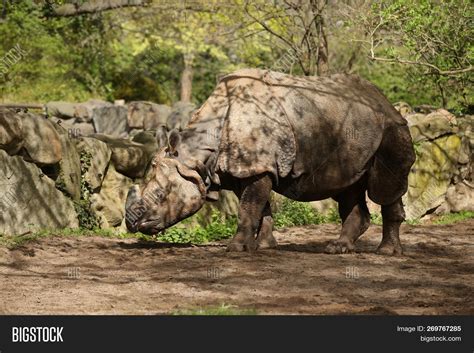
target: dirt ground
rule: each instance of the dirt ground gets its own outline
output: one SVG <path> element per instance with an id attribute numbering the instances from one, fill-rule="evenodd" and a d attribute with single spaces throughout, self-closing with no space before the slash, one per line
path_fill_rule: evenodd
<path id="1" fill-rule="evenodd" d="M 0 247 L 0 314 L 162 314 L 194 309 L 215 307 L 224 304 L 243 310 L 254 309 L 261 314 L 474 314 L 474 219 L 450 225 L 404 225 L 401 233 L 406 255 L 399 257 L 380 256 L 373 253 L 381 238 L 381 227 L 373 225 L 357 244 L 358 254 L 328 255 L 324 253 L 325 242 L 338 236 L 339 226 L 332 224 L 291 228 L 275 232 L 280 245 L 277 249 L 261 251 L 253 254 L 225 252 L 225 242 L 199 246 L 143 243 L 133 239 L 113 239 L 98 237 L 50 237 L 29 242 L 14 250 Z"/>

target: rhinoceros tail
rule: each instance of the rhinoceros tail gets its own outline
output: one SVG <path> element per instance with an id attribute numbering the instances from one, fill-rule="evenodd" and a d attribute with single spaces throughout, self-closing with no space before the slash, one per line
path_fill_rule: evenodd
<path id="1" fill-rule="evenodd" d="M 373 164 L 369 170 L 368 187 L 368 195 L 371 200 L 380 205 L 385 205 L 393 203 L 407 191 L 408 181 L 408 175 L 415 160 L 415 155 L 409 130 L 406 124 L 402 124 L 392 123 L 385 127 L 384 134 L 380 145 L 374 156 Z"/>

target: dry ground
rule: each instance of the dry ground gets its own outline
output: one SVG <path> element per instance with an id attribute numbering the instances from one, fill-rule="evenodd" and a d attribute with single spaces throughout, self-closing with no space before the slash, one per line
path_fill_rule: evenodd
<path id="1" fill-rule="evenodd" d="M 406 254 L 402 257 L 379 256 L 373 253 L 381 237 L 381 227 L 373 225 L 357 244 L 358 253 L 345 255 L 326 255 L 323 251 L 327 241 L 338 236 L 339 226 L 334 224 L 291 228 L 275 233 L 280 244 L 278 249 L 261 251 L 253 254 L 227 253 L 223 242 L 199 246 L 142 243 L 133 239 L 114 239 L 99 237 L 49 237 L 31 241 L 16 249 L 0 248 L 0 313 L 13 314 L 162 314 L 203 307 L 209 308 L 227 304 L 243 310 L 254 309 L 261 314 L 474 314 L 474 219 L 450 225 L 402 226 L 402 238 Z"/>

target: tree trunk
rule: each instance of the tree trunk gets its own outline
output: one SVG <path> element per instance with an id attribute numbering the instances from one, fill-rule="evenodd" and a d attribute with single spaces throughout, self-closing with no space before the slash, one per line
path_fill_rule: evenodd
<path id="1" fill-rule="evenodd" d="M 328 52 L 328 44 L 326 35 L 324 29 L 324 21 L 321 15 L 318 22 L 318 43 L 319 49 L 318 47 L 317 68 L 317 76 L 324 76 L 329 73 Z"/>
<path id="2" fill-rule="evenodd" d="M 184 54 L 184 68 L 181 75 L 181 85 L 180 100 L 184 102 L 191 102 L 192 94 L 193 67 L 193 56 L 190 54 Z"/>

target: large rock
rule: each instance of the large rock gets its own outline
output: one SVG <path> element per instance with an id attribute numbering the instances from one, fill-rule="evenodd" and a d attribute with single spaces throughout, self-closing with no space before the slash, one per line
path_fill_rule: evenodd
<path id="1" fill-rule="evenodd" d="M 415 148 L 417 156 L 416 161 L 412 168 L 408 177 L 408 182 L 409 188 L 403 199 L 407 219 L 413 219 L 418 218 L 425 214 L 426 212 L 435 208 L 442 204 L 452 177 L 456 173 L 461 144 L 461 140 L 459 136 L 455 135 L 448 135 L 436 139 L 432 141 L 427 141 L 422 143 Z"/>
<path id="2" fill-rule="evenodd" d="M 106 143 L 112 151 L 112 156 L 111 158 L 116 170 L 121 173 L 131 178 L 140 178 L 144 176 L 147 167 L 150 161 L 156 152 L 154 145 L 145 145 L 133 142 L 127 139 L 113 138 L 112 137 L 100 134 L 95 134 L 94 137 Z"/>
<path id="3" fill-rule="evenodd" d="M 172 111 L 167 120 L 167 126 L 168 130 L 177 129 L 181 130 L 185 128 L 189 121 L 196 108 L 195 104 L 182 102 L 178 102 L 173 105 Z"/>
<path id="4" fill-rule="evenodd" d="M 424 119 L 420 119 L 419 115 L 407 116 L 409 123 L 410 132 L 414 143 L 417 143 L 421 141 L 432 140 L 440 136 L 452 133 L 456 133 L 458 131 L 456 126 L 457 122 L 455 116 L 443 109 L 440 109 L 425 116 Z M 412 121 L 414 117 L 418 118 L 416 122 Z"/>
<path id="5" fill-rule="evenodd" d="M 78 139 L 77 148 L 82 158 L 83 172 L 82 178 L 92 192 L 97 192 L 99 191 L 106 173 L 110 160 L 112 152 L 106 143 L 94 138 L 88 137 Z"/>
<path id="6" fill-rule="evenodd" d="M 93 120 L 95 131 L 98 133 L 109 135 L 115 137 L 126 137 L 129 130 L 127 120 L 127 108 L 123 106 L 111 106 L 109 107 L 100 107 L 94 109 Z"/>
<path id="7" fill-rule="evenodd" d="M 19 156 L 10 156 L 4 151 L 0 149 L 0 188 L 2 192 L 0 199 L 0 234 L 12 235 L 36 231 L 40 229 L 53 229 L 74 228 L 78 227 L 77 215 L 74 209 L 73 202 L 56 189 L 54 181 L 45 176 L 36 165 L 26 162 Z"/>
<path id="8" fill-rule="evenodd" d="M 459 131 L 459 136 L 461 136 L 462 144 L 460 154 L 458 161 L 459 165 L 458 173 L 455 178 L 455 183 L 458 183 L 464 180 L 468 180 L 471 184 L 474 183 L 474 165 L 473 161 L 474 149 L 474 116 L 465 116 L 461 118 L 458 118 Z"/>
<path id="9" fill-rule="evenodd" d="M 143 129 L 148 130 L 155 129 L 159 126 L 166 123 L 169 116 L 171 112 L 171 108 L 165 105 L 161 105 L 149 102 L 138 101 L 136 102 L 130 102 L 128 105 L 128 123 L 129 127 Z"/>
<path id="10" fill-rule="evenodd" d="M 81 196 L 81 170 L 80 157 L 75 144 L 74 137 L 71 137 L 68 131 L 58 124 L 54 124 L 54 126 L 59 135 L 63 152 L 62 154 L 62 158 L 59 162 L 59 174 L 56 183 L 57 188 L 63 191 L 68 195 L 75 200 L 79 200 Z"/>
<path id="11" fill-rule="evenodd" d="M 71 119 L 67 120 L 59 118 L 54 117 L 50 120 L 60 125 L 68 131 L 68 135 L 72 138 L 77 138 L 85 136 L 89 136 L 95 133 L 94 126 L 90 123 L 83 122 L 79 122 L 75 119 Z"/>
<path id="12" fill-rule="evenodd" d="M 24 141 L 24 151 L 23 155 L 26 161 L 33 162 L 40 165 L 45 165 L 58 163 L 62 158 L 63 154 L 61 138 L 55 128 L 54 123 L 44 117 L 28 113 L 21 113 L 23 135 Z"/>
<path id="13" fill-rule="evenodd" d="M 404 102 L 398 102 L 394 104 L 395 109 L 400 112 L 401 115 L 405 117 L 407 115 L 413 113 L 413 109 L 408 103 Z"/>
<path id="14" fill-rule="evenodd" d="M 105 101 L 91 99 L 91 100 L 81 103 L 75 105 L 75 109 L 74 114 L 77 122 L 91 122 L 94 116 L 94 112 L 95 108 L 110 107 L 114 105 L 110 103 Z"/>
<path id="15" fill-rule="evenodd" d="M 149 131 L 141 131 L 134 135 L 132 139 L 132 141 L 146 146 L 148 148 L 154 151 L 158 150 L 158 143 L 156 138 L 153 132 Z"/>
<path id="16" fill-rule="evenodd" d="M 93 125 L 91 123 L 81 122 L 75 122 L 72 127 L 71 134 L 74 136 L 82 136 L 84 137 L 89 136 L 95 133 L 96 132 Z"/>
<path id="17" fill-rule="evenodd" d="M 6 150 L 8 154 L 13 155 L 18 153 L 23 146 L 22 120 L 13 110 L 7 109 L 0 109 L 0 149 Z"/>
<path id="18" fill-rule="evenodd" d="M 468 181 L 464 181 L 455 185 L 451 185 L 448 189 L 446 195 L 446 202 L 449 207 L 449 212 L 474 211 L 474 186 L 468 185 Z"/>
<path id="19" fill-rule="evenodd" d="M 405 116 L 406 121 L 407 119 L 408 125 L 409 127 L 415 125 L 422 123 L 425 118 L 426 118 L 426 114 L 416 113 L 412 113 L 414 114 L 409 114 Z"/>
<path id="20" fill-rule="evenodd" d="M 320 214 L 326 216 L 327 216 L 332 213 L 334 209 L 338 210 L 338 205 L 336 201 L 330 198 L 325 200 L 309 202 L 311 203 L 312 208 Z"/>
<path id="21" fill-rule="evenodd" d="M 45 107 L 46 109 L 46 113 L 50 116 L 52 116 L 65 119 L 71 119 L 75 117 L 75 113 L 76 105 L 75 103 L 72 103 L 60 101 L 54 101 L 46 103 Z"/>
<path id="22" fill-rule="evenodd" d="M 109 167 L 101 188 L 100 193 L 91 195 L 90 199 L 91 203 L 91 208 L 98 218 L 99 218 L 102 228 L 115 227 L 120 226 L 125 215 L 125 207 L 126 197 L 129 189 L 133 183 L 131 179 L 117 172 L 111 164 Z"/>

